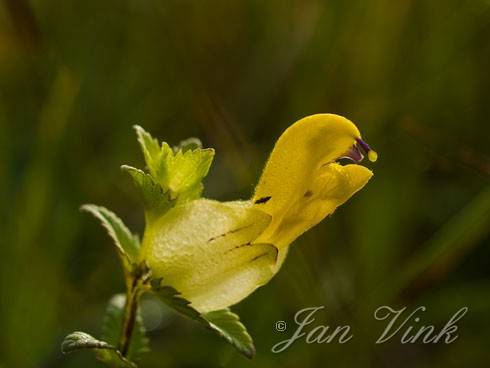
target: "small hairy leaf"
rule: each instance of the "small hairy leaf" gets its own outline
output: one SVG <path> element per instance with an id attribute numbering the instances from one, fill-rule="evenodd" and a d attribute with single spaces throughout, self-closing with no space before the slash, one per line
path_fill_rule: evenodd
<path id="1" fill-rule="evenodd" d="M 137 125 L 134 126 L 136 132 L 138 141 L 140 145 L 148 168 L 153 176 L 158 177 L 157 173 L 161 163 L 162 154 L 162 150 L 159 143 L 157 139 L 155 139 L 147 132 L 141 127 Z"/>
<path id="2" fill-rule="evenodd" d="M 124 294 L 116 294 L 111 299 L 107 307 L 102 329 L 102 339 L 107 342 L 116 346 L 119 341 L 122 330 L 122 328 L 125 300 L 126 298 Z M 127 356 L 131 361 L 138 361 L 144 353 L 149 352 L 149 341 L 146 336 L 144 327 L 141 316 L 138 309 L 133 331 L 132 333 Z"/>
<path id="3" fill-rule="evenodd" d="M 239 321 L 239 316 L 228 309 L 201 314 L 191 306 L 191 302 L 185 299 L 177 290 L 170 286 L 163 286 L 161 283 L 162 279 L 152 279 L 151 284 L 153 289 L 165 304 L 182 314 L 201 323 L 205 326 L 210 329 L 230 344 L 246 357 L 251 358 L 255 355 L 255 349 L 252 338 L 248 333 L 245 326 Z"/>
<path id="4" fill-rule="evenodd" d="M 184 193 L 190 190 L 195 190 L 196 185 L 199 185 L 208 172 L 214 156 L 214 149 L 194 149 L 196 150 L 179 151 L 173 155 L 167 157 L 167 164 L 169 175 L 168 182 L 167 184 L 172 194 L 176 196 Z"/>
<path id="5" fill-rule="evenodd" d="M 140 145 L 142 149 L 146 164 L 150 174 L 154 181 L 159 184 L 164 192 L 168 192 L 171 199 L 176 199 L 179 203 L 200 197 L 202 190 L 202 183 L 201 182 L 208 172 L 214 156 L 214 149 L 201 149 L 201 142 L 196 138 L 190 138 L 181 142 L 177 147 L 171 148 L 165 141 L 161 144 L 142 128 L 138 126 L 135 126 L 136 131 Z"/>
<path id="6" fill-rule="evenodd" d="M 168 188 L 165 184 L 168 179 L 169 174 L 166 162 L 167 156 L 173 155 L 173 151 L 168 144 L 164 142 L 160 145 L 157 139 L 154 138 L 141 127 L 136 125 L 135 128 L 137 135 L 138 141 L 141 147 L 147 167 L 151 175 L 162 187 L 165 192 Z"/>
<path id="7" fill-rule="evenodd" d="M 101 221 L 102 225 L 106 228 L 110 237 L 114 240 L 117 250 L 125 263 L 131 265 L 137 263 L 138 259 L 140 242 L 137 236 L 132 234 L 119 217 L 117 217 L 114 213 L 103 207 L 89 204 L 81 206 L 81 209 L 90 213 Z"/>
<path id="8" fill-rule="evenodd" d="M 130 166 L 124 165 L 120 168 L 129 174 L 132 178 L 135 185 L 138 189 L 142 198 L 145 209 L 145 213 L 148 219 L 152 220 L 160 216 L 168 210 L 174 203 L 170 199 L 168 192 L 165 192 L 161 186 L 155 181 L 151 175 L 146 173 L 143 171 Z"/>
<path id="9" fill-rule="evenodd" d="M 98 340 L 92 336 L 84 332 L 79 331 L 75 331 L 65 337 L 64 341 L 62 342 L 61 349 L 63 353 L 69 353 L 77 350 L 84 349 L 116 349 L 106 342 Z"/>
<path id="10" fill-rule="evenodd" d="M 136 368 L 135 364 L 124 357 L 122 355 L 115 347 L 104 341 L 99 340 L 88 334 L 80 331 L 76 331 L 66 336 L 61 346 L 62 353 L 70 353 L 74 351 L 85 349 L 95 350 L 97 359 L 111 367 L 128 368 Z"/>

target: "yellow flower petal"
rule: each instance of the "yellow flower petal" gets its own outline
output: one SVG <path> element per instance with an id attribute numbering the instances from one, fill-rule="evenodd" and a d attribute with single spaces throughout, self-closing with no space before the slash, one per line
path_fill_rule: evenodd
<path id="1" fill-rule="evenodd" d="M 269 224 L 270 216 L 254 207 L 250 201 L 239 201 L 222 203 L 206 199 L 199 199 L 174 208 L 151 225 L 146 234 L 142 247 L 143 257 L 151 268 L 154 278 L 163 277 L 163 284 L 170 285 L 180 292 L 187 299 L 191 301 L 194 308 L 201 312 L 205 312 L 225 308 L 242 300 L 260 286 L 270 280 L 274 273 L 274 267 L 277 257 L 277 248 L 269 244 L 259 244 L 253 243 Z"/>
<path id="2" fill-rule="evenodd" d="M 318 114 L 301 119 L 286 130 L 278 140 L 270 156 L 255 192 L 253 199 L 257 207 L 271 215 L 272 221 L 264 233 L 259 237 L 258 241 L 271 243 L 277 246 L 281 251 L 299 236 L 331 213 L 365 185 L 372 175 L 371 171 L 364 167 L 357 165 L 341 166 L 334 161 L 343 156 L 355 143 L 360 134 L 356 126 L 348 120 L 340 116 L 331 114 Z"/>

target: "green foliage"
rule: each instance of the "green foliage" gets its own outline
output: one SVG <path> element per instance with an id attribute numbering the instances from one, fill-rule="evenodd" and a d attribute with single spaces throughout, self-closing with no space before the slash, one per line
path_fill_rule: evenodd
<path id="1" fill-rule="evenodd" d="M 153 279 L 151 283 L 153 289 L 163 302 L 181 314 L 185 316 L 201 323 L 226 341 L 246 357 L 251 358 L 255 356 L 255 347 L 252 339 L 247 331 L 245 326 L 240 322 L 239 317 L 228 309 L 201 314 L 191 306 L 191 303 L 182 296 L 177 290 L 172 287 L 162 285 L 161 279 Z"/>
<path id="2" fill-rule="evenodd" d="M 116 349 L 106 342 L 98 340 L 92 336 L 84 332 L 79 331 L 75 331 L 65 337 L 64 341 L 62 342 L 61 349 L 63 353 L 71 353 L 71 352 L 83 349 Z"/>
<path id="3" fill-rule="evenodd" d="M 202 181 L 208 172 L 214 156 L 214 149 L 203 149 L 200 140 L 196 138 L 190 138 L 183 141 L 177 146 L 171 148 L 165 141 L 161 144 L 140 126 L 135 126 L 137 136 L 149 173 L 124 164 L 121 169 L 130 175 L 142 198 L 145 209 L 146 221 L 150 222 L 161 216 L 174 205 L 196 199 L 201 196 L 203 189 Z"/>
<path id="4" fill-rule="evenodd" d="M 139 191 L 141 198 L 142 198 L 145 210 L 145 216 L 147 217 L 147 221 L 151 221 L 163 215 L 174 203 L 170 198 L 167 191 L 166 193 L 159 184 L 155 181 L 151 175 L 141 170 L 124 164 L 121 169 L 129 174 L 132 178 L 135 185 Z"/>
<path id="5" fill-rule="evenodd" d="M 114 346 L 104 341 L 99 340 L 84 332 L 76 331 L 66 336 L 61 346 L 62 353 L 70 353 L 79 350 L 83 350 L 85 349 L 92 350 L 96 353 L 97 359 L 111 367 L 126 368 L 136 368 L 136 365 L 124 357 L 122 355 Z"/>
<path id="6" fill-rule="evenodd" d="M 201 182 L 208 172 L 214 156 L 214 149 L 202 149 L 199 141 L 194 138 L 189 140 L 184 141 L 174 150 L 168 144 L 164 142 L 160 145 L 149 133 L 139 126 L 135 126 L 138 138 L 145 160 L 149 172 L 155 181 L 160 184 L 164 192 L 168 192 L 171 199 L 175 199 L 179 196 L 179 201 L 184 201 L 199 198 L 202 191 L 203 187 Z"/>
<path id="7" fill-rule="evenodd" d="M 188 192 L 193 194 L 186 199 L 194 199 L 199 197 L 202 191 L 202 186 L 201 182 L 208 172 L 214 156 L 214 149 L 201 149 L 189 150 L 184 151 L 179 150 L 175 153 L 170 154 L 166 156 L 166 164 L 168 175 L 167 179 L 165 183 L 169 188 L 173 197 Z"/>
<path id="8" fill-rule="evenodd" d="M 215 311 L 204 314 L 202 316 L 208 323 L 210 328 L 248 358 L 253 358 L 255 354 L 255 347 L 252 339 L 245 327 L 240 321 L 239 316 L 228 309 L 222 309 L 224 310 Z"/>
<path id="9" fill-rule="evenodd" d="M 132 368 L 136 367 L 136 363 L 141 357 L 141 355 L 149 351 L 149 341 L 146 336 L 139 310 L 136 311 L 136 317 L 134 326 L 131 336 L 127 353 L 123 355 L 117 348 L 122 333 L 125 301 L 126 299 L 124 294 L 116 294 L 110 301 L 107 307 L 102 329 L 102 335 L 100 340 L 84 332 L 77 331 L 67 335 L 62 343 L 61 347 L 62 353 L 70 353 L 79 350 L 90 349 L 95 351 L 97 359 L 111 367 Z"/>
<path id="10" fill-rule="evenodd" d="M 136 131 L 149 173 L 124 164 L 121 168 L 130 175 L 143 200 L 147 221 L 152 221 L 161 216 L 169 209 L 176 204 L 199 198 L 203 189 L 202 180 L 209 170 L 214 154 L 213 149 L 202 149 L 200 141 L 194 137 L 184 141 L 172 149 L 165 141 L 161 144 L 142 128 L 136 125 Z M 125 306 L 126 297 L 122 294 L 112 297 L 107 308 L 102 331 L 102 340 L 98 340 L 85 333 L 76 333 L 69 335 L 63 344 L 63 351 L 68 352 L 78 349 L 98 349 L 97 358 L 105 363 L 121 366 L 132 366 L 150 347 L 147 339 L 137 305 L 140 285 L 146 282 L 143 264 L 139 258 L 140 242 L 114 213 L 103 207 L 92 205 L 84 205 L 81 209 L 90 213 L 100 220 L 113 240 L 126 270 L 130 271 L 127 278 L 127 285 L 136 296 L 135 316 L 127 349 L 121 347 L 121 353 L 116 347 L 124 346 L 124 322 L 128 312 Z M 247 357 L 252 358 L 255 352 L 252 339 L 237 316 L 228 310 L 219 311 L 202 315 L 190 306 L 190 302 L 183 298 L 178 291 L 171 287 L 160 285 L 160 280 L 152 280 L 152 286 L 162 300 L 178 312 L 201 323 L 213 331 Z"/>
<path id="11" fill-rule="evenodd" d="M 151 279 L 151 285 L 153 290 L 159 297 L 164 303 L 181 314 L 195 320 L 200 322 L 204 322 L 204 321 L 200 313 L 191 307 L 191 302 L 185 299 L 175 288 L 161 284 L 162 279 Z"/>
<path id="12" fill-rule="evenodd" d="M 93 205 L 85 205 L 81 207 L 81 209 L 90 213 L 95 217 L 99 219 L 108 232 L 109 236 L 113 239 L 119 254 L 126 265 L 134 267 L 138 261 L 140 241 L 138 237 L 132 234 L 119 217 L 104 207 Z"/>
<path id="13" fill-rule="evenodd" d="M 161 147 L 157 139 L 154 138 L 147 132 L 141 127 L 136 125 L 134 127 L 136 131 L 137 135 L 138 141 L 141 147 L 147 167 L 153 177 L 158 178 L 162 175 L 165 175 L 161 171 L 165 169 L 163 165 L 164 157 L 161 156 L 167 155 L 170 149 L 165 142 Z"/>

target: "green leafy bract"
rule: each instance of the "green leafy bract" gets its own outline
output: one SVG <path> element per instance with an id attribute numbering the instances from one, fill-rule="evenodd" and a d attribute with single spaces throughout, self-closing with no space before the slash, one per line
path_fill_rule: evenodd
<path id="1" fill-rule="evenodd" d="M 103 207 L 90 204 L 82 205 L 81 209 L 90 213 L 95 217 L 99 219 L 108 232 L 109 236 L 113 239 L 116 247 L 125 265 L 129 268 L 134 267 L 138 260 L 140 243 L 139 238 L 135 235 L 127 228 L 119 217 L 109 210 Z"/>
<path id="2" fill-rule="evenodd" d="M 175 204 L 175 201 L 171 200 L 167 190 L 167 193 L 163 189 L 155 180 L 151 175 L 141 170 L 124 164 L 121 169 L 129 174 L 132 178 L 135 185 L 138 189 L 143 201 L 147 222 L 151 222 L 162 215 Z"/>
<path id="3" fill-rule="evenodd" d="M 239 320 L 239 316 L 227 309 L 201 314 L 191 306 L 191 302 L 187 301 L 175 288 L 168 286 L 161 285 L 161 279 L 153 279 L 151 283 L 153 289 L 163 302 L 181 314 L 201 323 L 214 332 L 230 344 L 241 353 L 247 357 L 252 359 L 255 354 L 255 347 L 252 339 L 245 327 Z"/>
<path id="4" fill-rule="evenodd" d="M 171 200 L 180 197 L 179 201 L 184 200 L 191 200 L 199 197 L 202 191 L 202 181 L 208 172 L 214 156 L 214 149 L 202 149 L 199 140 L 194 138 L 184 141 L 177 147 L 173 150 L 165 141 L 161 144 L 142 128 L 138 126 L 135 126 L 139 142 L 150 174 L 153 178 L 162 188 L 164 192 L 168 192 Z"/>
<path id="5" fill-rule="evenodd" d="M 126 358 L 112 345 L 104 341 L 99 340 L 84 332 L 76 331 L 68 335 L 67 335 L 62 343 L 61 348 L 62 352 L 66 354 L 79 350 L 93 350 L 96 354 L 97 359 L 111 367 L 124 368 L 136 368 L 136 364 L 135 364 Z"/>

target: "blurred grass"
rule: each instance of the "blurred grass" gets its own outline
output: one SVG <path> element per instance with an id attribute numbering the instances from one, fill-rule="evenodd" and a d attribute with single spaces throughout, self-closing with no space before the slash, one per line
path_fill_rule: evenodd
<path id="1" fill-rule="evenodd" d="M 97 335 L 107 299 L 124 287 L 116 256 L 103 232 L 77 210 L 82 203 L 95 202 L 115 210 L 134 231 L 143 231 L 143 219 L 131 183 L 117 168 L 124 163 L 143 166 L 131 126 L 136 123 L 172 144 L 190 136 L 198 136 L 218 153 L 206 183 L 206 196 L 223 200 L 249 197 L 275 139 L 287 126 L 302 116 L 319 112 L 336 112 L 356 121 L 366 139 L 381 155 L 374 168 L 375 176 L 368 186 L 333 216 L 297 241 L 280 275 L 236 308 L 256 339 L 259 356 L 252 362 L 242 359 L 210 334 L 166 311 L 152 313 L 157 325 L 151 332 L 153 350 L 142 367 L 213 367 L 217 366 L 314 367 L 327 362 L 336 367 L 485 366 L 490 357 L 485 342 L 490 340 L 489 295 L 489 178 L 490 172 L 488 87 L 490 83 L 490 3 L 484 0 L 324 1 L 201 1 L 179 0 L 117 1 L 4 0 L 0 5 L 0 211 L 0 367 L 83 367 L 96 365 L 89 355 L 60 356 L 59 343 L 65 334 L 77 328 Z M 442 324 L 462 305 L 471 308 L 461 323 L 460 339 L 450 346 L 373 346 L 372 339 L 380 327 L 372 321 L 372 307 L 386 304 L 428 307 L 426 321 Z M 312 346 L 299 342 L 280 355 L 270 353 L 271 346 L 286 336 L 273 330 L 275 321 L 283 319 L 292 325 L 294 313 L 302 307 L 325 304 L 324 323 L 350 323 L 358 334 L 351 345 Z"/>
<path id="2" fill-rule="evenodd" d="M 412 255 L 407 262 L 393 279 L 389 281 L 390 285 L 383 287 L 385 295 L 383 299 L 389 299 L 390 290 L 393 296 L 412 284 L 419 283 L 426 287 L 428 282 L 433 282 L 445 277 L 451 270 L 478 242 L 487 237 L 490 231 L 490 187 L 487 187 L 480 193 L 464 208 L 438 230 L 417 254 Z"/>

